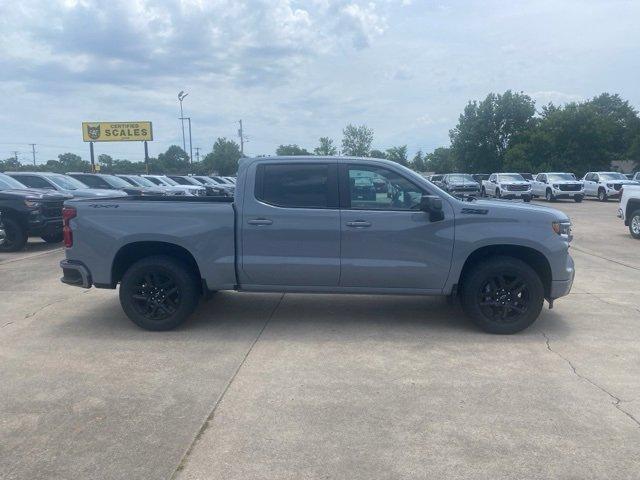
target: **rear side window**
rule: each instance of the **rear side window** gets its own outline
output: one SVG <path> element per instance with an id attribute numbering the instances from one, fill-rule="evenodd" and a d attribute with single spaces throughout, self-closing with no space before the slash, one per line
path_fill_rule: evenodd
<path id="1" fill-rule="evenodd" d="M 258 200 L 275 206 L 293 208 L 337 208 L 337 181 L 335 165 L 327 164 L 268 164 L 258 166 L 256 180 L 256 188 L 255 195 Z"/>
<path id="2" fill-rule="evenodd" d="M 54 188 L 45 180 L 39 177 L 27 175 L 15 175 L 14 178 L 16 178 L 18 181 L 31 188 L 52 189 Z"/>

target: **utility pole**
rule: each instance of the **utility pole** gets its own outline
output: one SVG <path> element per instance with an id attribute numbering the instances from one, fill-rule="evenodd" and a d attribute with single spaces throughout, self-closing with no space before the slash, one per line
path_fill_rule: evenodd
<path id="1" fill-rule="evenodd" d="M 198 164 L 200 161 L 200 157 L 199 150 L 200 152 L 200 147 L 194 147 L 196 151 L 196 156 Z"/>
<path id="2" fill-rule="evenodd" d="M 183 145 L 183 151 L 187 152 L 186 151 L 186 144 L 185 137 L 184 122 L 183 107 L 182 103 L 184 99 L 189 94 L 182 91 L 181 90 L 178 94 L 178 98 L 180 105 L 180 115 L 182 131 Z"/>
<path id="3" fill-rule="evenodd" d="M 13 151 L 15 161 L 18 162 L 18 153 L 20 152 L 16 151 Z"/>
<path id="4" fill-rule="evenodd" d="M 33 165 L 36 166 L 36 156 L 35 145 L 37 144 L 30 144 L 32 148 L 33 161 Z"/>
<path id="5" fill-rule="evenodd" d="M 239 126 L 238 134 L 240 139 L 240 146 L 241 156 L 244 157 L 244 142 L 243 129 L 242 120 L 238 120 Z"/>

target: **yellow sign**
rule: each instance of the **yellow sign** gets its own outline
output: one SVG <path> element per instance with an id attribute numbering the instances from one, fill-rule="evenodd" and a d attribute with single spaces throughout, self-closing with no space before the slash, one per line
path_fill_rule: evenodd
<path id="1" fill-rule="evenodd" d="M 134 141 L 149 141 L 153 140 L 152 122 L 143 121 L 141 122 L 82 122 L 83 141 L 88 142 L 111 142 Z"/>

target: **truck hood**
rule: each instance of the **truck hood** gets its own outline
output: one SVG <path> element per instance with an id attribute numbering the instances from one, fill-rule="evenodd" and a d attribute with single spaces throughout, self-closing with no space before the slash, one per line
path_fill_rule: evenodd
<path id="1" fill-rule="evenodd" d="M 498 183 L 502 186 L 503 185 L 530 185 L 530 183 L 526 181 L 501 181 Z"/>
<path id="2" fill-rule="evenodd" d="M 640 182 L 633 180 L 603 180 L 598 183 L 603 184 L 611 184 L 630 185 L 640 185 Z"/>
<path id="3" fill-rule="evenodd" d="M 504 211 L 508 210 L 514 212 L 514 215 L 526 215 L 527 212 L 537 212 L 550 214 L 555 217 L 558 221 L 564 221 L 569 220 L 569 217 L 564 213 L 556 209 L 546 206 L 528 203 L 521 203 L 508 200 L 493 199 L 489 200 L 480 199 L 472 202 L 464 202 L 464 208 L 486 208 L 490 210 L 497 209 Z"/>
<path id="4" fill-rule="evenodd" d="M 57 192 L 52 194 L 50 190 L 30 189 L 10 189 L 0 191 L 0 196 L 4 196 L 6 198 L 15 198 L 17 199 L 24 198 L 47 201 L 63 201 L 72 198 L 72 195 Z"/>
<path id="5" fill-rule="evenodd" d="M 448 184 L 452 187 L 478 187 L 478 183 L 474 181 L 468 180 L 470 181 L 454 181 Z"/>
<path id="6" fill-rule="evenodd" d="M 578 180 L 563 180 L 559 181 L 550 181 L 549 184 L 551 185 L 555 184 L 560 185 L 582 185 L 583 183 L 582 181 Z"/>
<path id="7" fill-rule="evenodd" d="M 92 189 L 80 189 L 71 191 L 67 191 L 71 196 L 79 198 L 85 198 L 106 197 L 110 198 L 119 197 L 123 196 L 123 192 L 119 191 L 98 189 Z"/>

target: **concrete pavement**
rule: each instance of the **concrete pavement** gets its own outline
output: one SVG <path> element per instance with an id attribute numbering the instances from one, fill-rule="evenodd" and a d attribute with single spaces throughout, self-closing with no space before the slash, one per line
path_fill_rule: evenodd
<path id="1" fill-rule="evenodd" d="M 115 291 L 72 289 L 58 283 L 60 251 L 24 259 L 0 260 L 0 474 L 0 478 L 178 478 L 183 479 L 314 478 L 521 478 L 640 478 L 640 300 L 637 294 L 640 283 L 639 245 L 615 217 L 616 203 L 555 204 L 574 219 L 577 278 L 572 294 L 544 312 L 531 329 L 511 337 L 492 336 L 479 332 L 441 298 L 363 296 L 218 294 L 200 307 L 194 319 L 177 332 L 151 333 L 137 329 L 121 312 Z"/>

